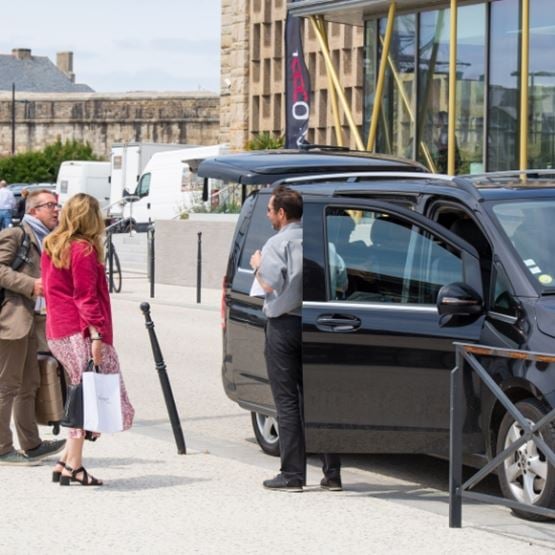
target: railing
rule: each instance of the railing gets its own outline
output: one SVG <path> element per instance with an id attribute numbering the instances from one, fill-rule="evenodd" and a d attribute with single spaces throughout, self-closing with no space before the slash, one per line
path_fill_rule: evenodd
<path id="1" fill-rule="evenodd" d="M 555 408 L 540 419 L 537 423 L 531 424 L 503 391 L 475 356 L 489 356 L 549 363 L 555 362 L 555 355 L 461 343 L 455 343 L 456 351 L 456 365 L 451 374 L 450 456 L 449 527 L 460 528 L 462 519 L 462 499 L 469 499 L 506 506 L 517 510 L 555 519 L 555 510 L 490 495 L 469 491 L 526 443 L 532 440 L 545 456 L 548 462 L 555 468 L 555 453 L 540 435 L 540 431 L 555 419 Z M 524 433 L 496 456 L 468 480 L 462 484 L 463 410 L 463 374 L 466 370 L 465 361 L 519 425 Z"/>

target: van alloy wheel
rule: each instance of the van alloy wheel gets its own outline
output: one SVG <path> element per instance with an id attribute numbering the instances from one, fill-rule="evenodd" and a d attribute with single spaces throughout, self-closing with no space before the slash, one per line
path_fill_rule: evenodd
<path id="1" fill-rule="evenodd" d="M 531 504 L 535 504 L 541 496 L 544 490 L 546 482 L 548 469 L 548 464 L 545 455 L 538 450 L 534 442 L 530 440 L 519 448 L 512 456 L 504 461 L 504 470 L 508 480 L 509 486 L 514 497 L 521 502 Z M 524 431 L 518 423 L 514 422 L 508 431 L 505 437 L 504 448 L 508 447 L 523 435 Z M 534 424 L 528 418 L 527 420 L 529 424 Z"/>
<path id="2" fill-rule="evenodd" d="M 266 453 L 273 456 L 279 456 L 279 433 L 277 421 L 274 417 L 255 412 L 251 412 L 251 419 L 256 439 L 262 450 Z"/>
<path id="3" fill-rule="evenodd" d="M 505 497 L 522 503 L 549 508 L 555 508 L 555 468 L 551 465 L 542 451 L 541 451 L 531 439 L 503 461 L 498 470 L 498 478 L 501 489 Z M 499 430 L 497 442 L 497 452 L 501 452 L 521 437 L 525 433 L 521 427 L 508 412 L 502 420 Z M 536 398 L 529 398 L 515 404 L 518 409 L 530 424 L 538 422 L 546 413 L 546 408 Z M 551 449 L 555 450 L 555 426 L 551 424 L 542 429 L 541 437 Z M 517 509 L 512 509 L 516 515 L 530 520 L 549 520 L 548 518 Z"/>

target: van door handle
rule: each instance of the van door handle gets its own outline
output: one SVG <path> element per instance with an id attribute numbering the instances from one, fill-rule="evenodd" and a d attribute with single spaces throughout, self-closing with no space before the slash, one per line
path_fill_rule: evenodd
<path id="1" fill-rule="evenodd" d="M 323 314 L 316 319 L 316 327 L 321 331 L 341 333 L 342 332 L 349 332 L 354 331 L 361 327 L 361 321 L 358 317 L 350 315 L 328 314 Z"/>

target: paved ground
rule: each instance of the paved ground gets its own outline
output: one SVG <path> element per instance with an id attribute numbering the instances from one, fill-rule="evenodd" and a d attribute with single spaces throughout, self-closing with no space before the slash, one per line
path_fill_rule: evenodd
<path id="1" fill-rule="evenodd" d="M 164 552 L 191 553 L 458 553 L 494 552 L 549 553 L 555 546 L 555 526 L 548 524 L 532 524 L 513 518 L 505 508 L 465 503 L 462 530 L 448 529 L 447 463 L 427 457 L 380 456 L 346 458 L 344 473 L 345 492 L 327 493 L 317 487 L 320 477 L 315 460 L 309 471 L 309 485 L 302 494 L 288 494 L 264 491 L 260 482 L 276 473 L 278 460 L 264 455 L 254 442 L 248 414 L 227 399 L 220 384 L 220 291 L 203 291 L 202 304 L 197 306 L 194 289 L 157 285 L 152 315 L 166 362 L 189 450 L 187 456 L 177 455 L 166 413 L 139 303 L 148 299 L 146 280 L 134 278 L 124 280 L 124 292 L 113 299 L 117 343 L 130 396 L 137 410 L 136 423 L 130 432 L 103 437 L 97 442 L 86 446 L 86 464 L 93 473 L 107 482 L 103 488 L 63 487 L 50 483 L 50 464 L 32 468 L 1 467 L 0 553 L 160 553 Z M 496 490 L 494 480 L 485 487 Z"/>

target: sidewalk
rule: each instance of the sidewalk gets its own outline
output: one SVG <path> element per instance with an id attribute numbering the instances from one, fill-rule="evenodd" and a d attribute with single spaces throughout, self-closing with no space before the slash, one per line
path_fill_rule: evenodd
<path id="1" fill-rule="evenodd" d="M 279 460 L 263 454 L 253 440 L 249 414 L 227 399 L 220 384 L 221 340 L 219 304 L 221 291 L 202 291 L 203 304 L 197 306 L 195 289 L 156 285 L 156 298 L 149 301 L 147 280 L 125 280 L 123 293 L 112 296 L 117 344 L 130 397 L 136 409 L 136 425 L 128 432 L 102 437 L 95 443 L 86 442 L 85 465 L 106 484 L 101 488 L 63 487 L 50 482 L 51 463 L 31 468 L 0 467 L 2 493 L 0 553 L 219 553 L 487 553 L 512 552 L 541 554 L 553 552 L 555 527 L 516 520 L 505 509 L 465 504 L 462 530 L 448 529 L 446 492 L 424 487 L 410 476 L 399 477 L 378 467 L 363 470 L 352 458 L 345 461 L 343 493 L 325 492 L 318 487 L 320 472 L 315 463 L 309 467 L 308 488 L 301 494 L 270 493 L 261 487 L 262 481 L 278 472 Z M 139 304 L 146 299 L 151 303 L 156 332 L 165 358 L 189 453 L 177 456 Z"/>

